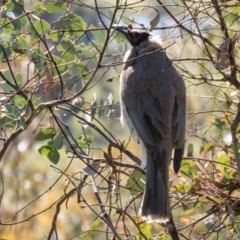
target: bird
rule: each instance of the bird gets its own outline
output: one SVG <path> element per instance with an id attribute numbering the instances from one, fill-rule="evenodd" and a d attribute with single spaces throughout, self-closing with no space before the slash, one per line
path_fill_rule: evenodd
<path id="1" fill-rule="evenodd" d="M 179 171 L 184 152 L 185 138 L 186 91 L 184 80 L 174 66 L 172 62 L 167 56 L 161 42 L 160 38 L 153 35 L 147 30 L 141 29 L 135 29 L 130 25 L 128 26 L 114 26 L 115 30 L 124 35 L 132 47 L 125 53 L 123 68 L 120 78 L 120 91 L 121 121 L 123 125 L 127 125 L 128 129 L 136 131 L 137 135 L 145 156 L 141 165 L 143 168 L 146 163 L 146 179 L 144 192 L 139 210 L 139 214 L 145 221 L 150 222 L 167 223 L 172 217 L 170 205 L 168 181 L 169 181 L 169 164 L 170 166 L 173 150 L 173 168 L 176 175 Z"/>

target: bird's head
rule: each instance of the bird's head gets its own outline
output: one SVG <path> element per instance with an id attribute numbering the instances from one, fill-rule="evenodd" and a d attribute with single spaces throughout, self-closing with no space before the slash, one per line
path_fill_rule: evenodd
<path id="1" fill-rule="evenodd" d="M 143 42 L 148 40 L 151 35 L 147 30 L 143 30 L 133 29 L 131 23 L 128 27 L 124 26 L 113 26 L 114 29 L 119 32 L 123 34 L 133 47 L 134 46 L 138 46 Z"/>

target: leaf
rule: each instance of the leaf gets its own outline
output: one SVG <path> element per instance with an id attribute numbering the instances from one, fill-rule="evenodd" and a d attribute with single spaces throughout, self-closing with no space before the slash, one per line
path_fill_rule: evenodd
<path id="1" fill-rule="evenodd" d="M 226 164 L 230 163 L 230 159 L 228 155 L 224 154 L 220 155 L 220 157 L 218 159 L 219 162 L 222 163 Z"/>
<path id="2" fill-rule="evenodd" d="M 228 179 L 226 172 L 226 170 L 229 168 L 225 165 L 224 164 L 228 164 L 230 163 L 230 159 L 228 155 L 224 154 L 222 154 L 218 159 L 219 163 L 223 163 L 223 164 L 219 164 L 220 170 L 221 170 L 221 174 Z"/>
<path id="3" fill-rule="evenodd" d="M 77 140 L 81 148 L 85 148 L 85 149 L 90 147 L 91 146 L 93 141 L 93 137 L 89 135 L 83 136 L 85 135 L 81 135 L 81 136 L 77 138 Z"/>
<path id="4" fill-rule="evenodd" d="M 195 209 L 199 209 L 204 203 L 200 201 L 198 201 L 194 203 L 194 207 Z"/>
<path id="5" fill-rule="evenodd" d="M 216 118 L 215 117 L 215 122 L 213 122 L 213 125 L 221 130 L 223 130 L 227 129 L 226 126 L 226 125 L 225 121 L 220 120 L 222 119 Z"/>
<path id="6" fill-rule="evenodd" d="M 28 52 L 29 60 L 33 62 L 34 62 L 36 66 L 38 69 L 42 69 L 44 65 L 45 61 L 45 57 L 44 53 L 41 49 L 37 48 L 33 48 Z"/>
<path id="7" fill-rule="evenodd" d="M 12 51 L 9 44 L 10 43 L 6 44 L 5 43 L 1 46 L 0 51 L 0 60 L 5 60 L 11 55 Z M 2 36 L 3 35 L 0 35 L 0 41 Z"/>
<path id="8" fill-rule="evenodd" d="M 19 95 L 15 95 L 14 98 L 14 104 L 18 106 L 18 107 L 22 107 L 26 105 L 27 103 L 26 99 Z"/>
<path id="9" fill-rule="evenodd" d="M 60 156 L 59 152 L 55 149 L 53 148 L 50 152 L 47 157 L 48 157 L 48 158 L 52 163 L 57 164 L 59 162 Z"/>
<path id="10" fill-rule="evenodd" d="M 42 19 L 38 20 L 35 22 L 34 27 L 36 31 L 39 35 L 43 35 L 45 31 L 50 30 L 51 26 L 49 23 Z"/>
<path id="11" fill-rule="evenodd" d="M 120 32 L 115 31 L 113 34 L 113 36 L 114 40 L 115 40 L 119 43 L 125 43 L 123 42 L 127 39 L 123 36 L 123 34 L 118 33 Z"/>
<path id="12" fill-rule="evenodd" d="M 189 209 L 183 212 L 182 215 L 184 215 L 184 216 L 192 214 L 195 210 L 195 208 L 190 208 L 192 209 Z"/>
<path id="13" fill-rule="evenodd" d="M 34 27 L 31 22 L 28 22 L 26 26 L 27 26 L 27 30 L 31 39 L 31 42 L 34 43 L 38 41 L 39 41 L 39 37 L 36 33 L 36 31 Z"/>
<path id="14" fill-rule="evenodd" d="M 28 49 L 29 43 L 30 42 L 28 37 L 25 35 L 21 35 L 23 36 L 16 37 L 13 43 L 12 44 L 12 50 L 17 53 L 24 53 L 24 50 L 27 49 Z"/>
<path id="15" fill-rule="evenodd" d="M 151 239 L 152 237 L 151 228 L 152 230 L 152 225 L 148 223 L 144 222 L 146 223 L 139 224 L 141 225 L 139 226 L 141 230 L 141 232 L 148 238 L 146 239 Z"/>
<path id="16" fill-rule="evenodd" d="M 21 73 L 18 72 L 18 74 L 17 72 L 15 78 L 19 88 L 20 87 L 22 86 L 22 77 Z"/>
<path id="17" fill-rule="evenodd" d="M 63 144 L 63 137 L 62 133 L 58 133 L 54 136 L 53 141 L 53 146 L 56 147 L 54 148 L 58 150 L 62 148 Z"/>
<path id="18" fill-rule="evenodd" d="M 66 12 L 68 7 L 67 3 L 61 2 L 51 2 L 47 4 L 46 7 L 46 11 L 49 13 L 64 13 Z"/>
<path id="19" fill-rule="evenodd" d="M 6 70 L 2 70 L 2 75 L 3 73 L 4 78 L 2 78 L 3 82 L 1 83 L 5 92 L 9 92 L 13 90 L 13 89 L 8 83 L 8 82 L 14 84 L 13 77 L 10 70 L 8 69 Z"/>
<path id="20" fill-rule="evenodd" d="M 92 102 L 91 103 L 90 107 L 91 106 L 90 112 L 92 117 L 94 117 L 96 113 L 97 109 L 97 101 L 96 100 Z"/>
<path id="21" fill-rule="evenodd" d="M 34 4 L 33 9 L 35 14 L 39 15 L 43 12 L 44 8 L 44 3 L 42 2 L 38 2 Z"/>
<path id="22" fill-rule="evenodd" d="M 39 153 L 43 156 L 48 156 L 48 155 L 51 151 L 52 150 L 52 146 L 51 146 L 47 144 L 48 145 L 41 146 L 38 150 Z"/>
<path id="23" fill-rule="evenodd" d="M 113 11 L 109 9 L 108 12 L 108 14 L 111 21 L 113 17 Z M 119 21 L 116 19 L 116 14 L 113 22 L 116 23 Z"/>
<path id="24" fill-rule="evenodd" d="M 4 127 L 13 128 L 16 124 L 14 120 L 6 115 L 0 118 L 0 127 Z"/>
<path id="25" fill-rule="evenodd" d="M 102 43 L 102 45 L 105 41 L 105 38 L 101 31 L 99 30 L 95 30 L 91 31 L 91 32 L 97 41 L 98 43 Z M 93 25 L 91 25 L 90 24 L 89 29 L 95 29 L 97 28 Z"/>
<path id="26" fill-rule="evenodd" d="M 220 46 L 218 51 L 217 52 L 217 64 L 215 63 L 219 69 L 225 69 L 229 67 L 230 66 L 230 62 L 229 58 L 230 54 L 230 45 L 231 47 L 231 51 L 233 51 L 236 45 L 238 38 L 238 33 L 237 33 L 232 37 L 234 38 L 226 38 L 222 44 Z"/>
<path id="27" fill-rule="evenodd" d="M 56 132 L 54 128 L 44 128 L 42 129 L 41 129 L 39 133 L 36 135 L 35 140 L 38 141 L 42 141 L 52 138 L 56 135 Z"/>
<path id="28" fill-rule="evenodd" d="M 183 176 L 183 177 L 188 178 L 192 176 L 192 173 L 190 172 L 190 168 L 194 166 L 193 162 L 189 160 L 184 160 L 181 165 L 180 172 Z"/>
<path id="29" fill-rule="evenodd" d="M 85 48 L 81 48 L 81 51 L 85 57 L 84 59 L 91 59 L 95 64 L 97 60 L 97 59 L 95 55 L 96 54 L 94 54 L 89 50 Z"/>
<path id="30" fill-rule="evenodd" d="M 54 68 L 52 72 L 53 74 L 53 76 L 58 76 L 58 72 L 63 73 L 61 72 L 65 72 L 67 69 L 67 67 L 65 63 L 66 63 L 64 59 L 61 57 L 55 56 L 57 55 L 52 55 L 53 60 L 56 64 L 57 65 L 58 71 Z"/>
<path id="31" fill-rule="evenodd" d="M 51 145 L 50 146 L 49 143 L 46 144 L 38 149 L 38 152 L 43 156 L 49 157 L 48 158 L 52 163 L 57 164 L 59 162 L 60 156 L 59 152 Z"/>
<path id="32" fill-rule="evenodd" d="M 150 32 L 156 27 L 159 22 L 160 18 L 160 15 L 158 11 L 156 9 L 157 15 L 150 21 L 150 25 L 149 30 Z"/>
<path id="33" fill-rule="evenodd" d="M 90 74 L 87 67 L 86 66 L 83 62 L 78 62 L 80 63 L 76 63 L 72 64 L 71 70 L 72 70 L 73 75 L 78 75 L 82 76 L 85 80 L 89 80 L 90 78 Z"/>
<path id="34" fill-rule="evenodd" d="M 187 157 L 193 157 L 193 154 L 194 148 L 192 143 L 190 143 L 188 144 L 187 153 Z"/>
<path id="35" fill-rule="evenodd" d="M 210 143 L 205 144 L 203 148 L 203 150 L 204 154 L 205 154 L 213 149 L 215 145 L 213 142 L 208 142 Z"/>
<path id="36" fill-rule="evenodd" d="M 134 170 L 131 174 L 127 182 L 126 187 L 129 188 L 129 189 L 133 195 L 141 191 L 143 191 L 145 183 L 144 183 L 146 180 L 146 176 L 141 172 L 137 170 Z"/>
<path id="37" fill-rule="evenodd" d="M 122 16 L 122 18 L 121 19 L 124 24 L 128 26 L 129 24 L 133 23 L 131 19 L 127 16 Z"/>
<path id="38" fill-rule="evenodd" d="M 101 118 L 101 117 L 104 113 L 105 110 L 104 107 L 100 107 L 99 106 L 98 111 L 97 113 L 99 118 Z M 100 106 L 103 106 L 104 103 L 102 99 L 100 101 Z"/>
<path id="39" fill-rule="evenodd" d="M 76 54 L 76 50 L 74 46 L 74 43 L 70 40 L 66 38 L 63 38 L 59 44 L 57 46 L 57 50 L 60 52 L 64 52 L 62 51 L 66 52 L 67 50 L 67 52 L 72 54 Z"/>
<path id="40" fill-rule="evenodd" d="M 72 36 L 80 38 L 84 33 L 83 31 L 84 31 L 86 26 L 84 23 L 82 18 L 75 13 L 71 12 L 65 16 L 59 18 L 55 25 L 54 30 L 59 30 L 64 31 L 64 36 L 67 37 Z"/>

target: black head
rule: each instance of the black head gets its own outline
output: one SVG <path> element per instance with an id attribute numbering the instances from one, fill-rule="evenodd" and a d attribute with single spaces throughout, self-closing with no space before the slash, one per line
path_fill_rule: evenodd
<path id="1" fill-rule="evenodd" d="M 148 31 L 144 30 L 132 29 L 132 25 L 131 24 L 127 27 L 123 26 L 115 26 L 114 29 L 123 34 L 128 40 L 132 46 L 137 46 L 141 43 L 147 40 L 148 40 L 149 36 L 151 36 L 151 35 Z"/>

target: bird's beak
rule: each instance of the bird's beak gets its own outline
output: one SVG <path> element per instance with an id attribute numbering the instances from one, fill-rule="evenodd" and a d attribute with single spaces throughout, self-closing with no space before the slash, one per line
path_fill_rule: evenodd
<path id="1" fill-rule="evenodd" d="M 117 31 L 123 34 L 124 35 L 128 34 L 127 33 L 127 31 L 128 27 L 124 26 L 113 25 L 112 28 Z"/>

